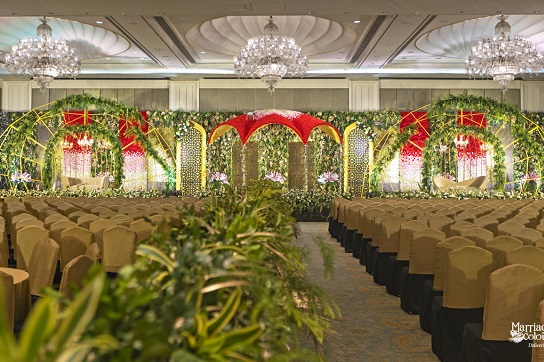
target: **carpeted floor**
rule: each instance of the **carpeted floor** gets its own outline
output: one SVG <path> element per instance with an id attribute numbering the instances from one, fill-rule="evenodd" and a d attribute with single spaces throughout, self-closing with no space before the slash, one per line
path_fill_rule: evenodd
<path id="1" fill-rule="evenodd" d="M 385 287 L 375 284 L 371 277 L 351 254 L 345 253 L 336 240 L 331 238 L 327 231 L 328 223 L 300 223 L 302 235 L 295 243 L 311 250 L 308 261 L 311 279 L 320 285 L 334 298 L 342 313 L 342 318 L 331 322 L 331 332 L 325 336 L 325 350 L 329 361 L 348 362 L 363 362 L 408 361 L 421 362 L 438 360 L 431 350 L 431 336 L 420 329 L 418 316 L 405 313 L 400 307 L 400 299 L 386 293 Z M 314 241 L 314 237 L 321 237 L 334 248 L 336 254 L 335 263 L 335 275 L 330 279 L 324 278 L 321 254 Z"/>

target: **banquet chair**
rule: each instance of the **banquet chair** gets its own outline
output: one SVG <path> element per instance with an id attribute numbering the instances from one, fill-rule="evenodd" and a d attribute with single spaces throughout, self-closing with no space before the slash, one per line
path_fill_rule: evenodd
<path id="1" fill-rule="evenodd" d="M 46 208 L 39 210 L 36 216 L 38 219 L 44 221 L 46 217 L 51 215 L 58 214 L 58 212 L 57 210 L 50 207 Z"/>
<path id="2" fill-rule="evenodd" d="M 348 199 L 346 202 L 339 204 L 338 211 L 338 218 L 337 216 L 338 224 L 338 232 L 336 238 L 339 243 L 343 246 L 343 239 L 346 227 L 345 223 L 346 221 L 346 213 L 348 207 L 354 203 Z M 203 206 L 206 204 L 200 201 L 195 204 L 195 211 L 198 216 L 203 210 Z"/>
<path id="3" fill-rule="evenodd" d="M 127 214 L 126 216 L 132 220 L 142 219 L 148 216 L 146 212 L 142 210 L 137 210 L 137 211 Z M 122 214 L 123 216 L 125 215 L 123 214 Z"/>
<path id="4" fill-rule="evenodd" d="M 400 296 L 400 277 L 402 268 L 408 267 L 409 263 L 410 248 L 415 232 L 417 231 L 427 229 L 426 225 L 416 220 L 410 220 L 401 224 L 399 234 L 399 243 L 397 255 L 391 255 L 388 259 L 386 282 L 386 290 L 390 295 Z"/>
<path id="5" fill-rule="evenodd" d="M 374 273 L 374 267 L 375 263 L 374 256 L 378 249 L 382 231 L 381 226 L 381 222 L 394 216 L 388 212 L 376 215 L 373 221 L 372 235 L 371 240 L 366 246 L 367 260 L 368 261 L 365 266 L 367 273 L 372 274 Z"/>
<path id="6" fill-rule="evenodd" d="M 103 249 L 101 254 L 103 267 L 106 272 L 117 272 L 125 265 L 133 263 L 136 244 L 136 233 L 128 228 L 123 226 L 114 226 L 103 231 Z"/>
<path id="7" fill-rule="evenodd" d="M 66 229 L 61 232 L 60 237 L 61 240 L 69 236 L 72 236 L 80 240 L 85 243 L 86 248 L 87 247 L 92 243 L 94 242 L 94 236 L 93 232 L 87 229 L 77 226 L 73 226 Z"/>
<path id="8" fill-rule="evenodd" d="M 541 348 L 532 348 L 532 362 L 544 362 L 544 348 L 540 347 Z M 537 313 L 536 324 L 543 325 L 544 325 L 544 300 L 539 303 L 539 305 Z"/>
<path id="9" fill-rule="evenodd" d="M 80 216 L 90 215 L 87 212 L 80 210 L 72 212 L 68 216 L 69 220 L 75 222 L 76 224 Z"/>
<path id="10" fill-rule="evenodd" d="M 513 328 L 514 323 L 521 325 L 531 325 L 537 321 L 536 317 L 539 304 L 544 298 L 544 273 L 539 269 L 526 265 L 514 264 L 494 271 L 489 277 L 482 323 L 470 323 L 465 325 L 462 348 L 462 360 L 468 362 L 479 362 L 487 361 L 500 362 L 505 361 L 530 362 L 533 348 L 529 347 L 530 340 L 516 340 L 517 343 L 512 343 L 513 338 L 517 337 L 516 332 Z"/>
<path id="11" fill-rule="evenodd" d="M 433 352 L 443 361 L 461 361 L 464 325 L 468 323 L 481 323 L 483 319 L 484 308 L 488 279 L 493 269 L 493 257 L 490 251 L 474 246 L 467 246 L 448 252 L 445 270 L 443 295 L 433 298 L 432 346 Z"/>
<path id="12" fill-rule="evenodd" d="M 338 220 L 337 222 L 338 214 L 338 210 L 340 203 L 347 201 L 347 200 L 341 197 L 337 197 L 339 198 L 333 198 L 331 201 L 331 207 L 328 219 L 329 223 L 328 231 L 332 238 L 336 238 L 336 236 L 338 232 Z"/>
<path id="13" fill-rule="evenodd" d="M 500 236 L 502 235 L 511 236 L 513 232 L 520 229 L 524 229 L 525 228 L 524 224 L 522 224 L 516 221 L 510 220 L 499 224 L 497 227 L 497 235 Z"/>
<path id="14" fill-rule="evenodd" d="M 356 203 L 352 203 L 347 209 L 347 213 L 344 233 L 343 238 L 343 243 L 344 249 L 346 253 L 353 253 L 353 239 L 357 231 L 357 226 L 358 216 L 361 209 L 365 208 L 364 204 Z"/>
<path id="15" fill-rule="evenodd" d="M 13 216 L 10 223 L 7 224 L 8 228 L 8 234 L 13 236 L 16 232 L 15 230 L 16 224 L 26 219 L 31 219 L 36 220 L 36 219 L 32 214 L 28 212 L 24 212 Z"/>
<path id="16" fill-rule="evenodd" d="M 469 228 L 461 230 L 460 231 L 459 235 L 475 242 L 476 246 L 480 247 L 484 247 L 486 243 L 494 238 L 493 233 L 488 230 L 482 228 L 476 227 L 472 227 L 474 228 Z"/>
<path id="17" fill-rule="evenodd" d="M 373 221 L 376 216 L 380 214 L 384 213 L 384 211 L 376 207 L 372 207 L 360 212 L 361 216 L 359 219 L 360 223 L 358 231 L 363 233 L 362 234 L 361 242 L 360 246 L 356 244 L 352 245 L 355 251 L 356 247 L 359 251 L 359 262 L 362 266 L 367 264 L 367 251 L 366 253 L 367 246 L 371 241 L 372 237 L 373 225 Z"/>
<path id="18" fill-rule="evenodd" d="M 118 225 L 109 219 L 98 219 L 94 221 L 89 225 L 89 229 L 94 235 L 94 239 L 97 244 L 98 242 L 98 246 L 102 249 L 102 235 L 104 230 L 111 227 L 116 226 Z"/>
<path id="19" fill-rule="evenodd" d="M 100 217 L 100 214 L 104 212 L 112 211 L 112 210 L 106 207 L 102 206 L 96 206 L 90 210 L 90 213 L 94 214 Z M 115 214 L 117 214 L 116 211 Z"/>
<path id="20" fill-rule="evenodd" d="M 400 231 L 401 225 L 408 221 L 400 216 L 393 215 L 383 220 L 380 225 L 381 230 L 378 248 L 376 251 L 374 261 L 374 271 L 373 278 L 374 282 L 380 285 L 385 285 L 387 281 L 387 261 L 389 257 L 397 254 L 399 245 Z"/>
<path id="21" fill-rule="evenodd" d="M 510 250 L 506 253 L 505 264 L 506 265 L 520 264 L 529 265 L 541 270 L 544 271 L 544 250 L 533 246 L 523 246 L 518 248 Z"/>
<path id="22" fill-rule="evenodd" d="M 61 237 L 61 233 L 65 230 L 71 227 L 77 226 L 77 224 L 69 220 L 61 220 L 51 224 L 49 229 L 50 231 L 50 237 L 58 243 L 60 244 Z"/>
<path id="23" fill-rule="evenodd" d="M 445 233 L 435 229 L 428 228 L 414 232 L 413 239 L 410 248 L 409 266 L 401 270 L 401 283 L 400 296 L 401 308 L 408 313 L 417 315 L 420 311 L 419 304 L 419 297 L 423 283 L 427 280 L 432 280 L 434 276 L 434 257 L 436 244 L 445 239 Z"/>
<path id="24" fill-rule="evenodd" d="M 497 229 L 499 224 L 499 220 L 492 216 L 488 215 L 483 216 L 475 219 L 474 221 L 474 225 L 478 227 L 483 228 L 491 232 L 496 236 L 497 236 Z"/>
<path id="25" fill-rule="evenodd" d="M 544 238 L 542 239 L 538 239 L 540 240 L 535 241 L 534 246 L 539 248 L 543 248 L 544 250 Z"/>
<path id="26" fill-rule="evenodd" d="M 437 229 L 438 230 L 442 231 L 447 235 L 449 235 L 449 231 L 450 227 L 454 222 L 453 218 L 445 216 L 439 215 L 430 215 L 429 219 L 428 220 L 428 224 L 429 228 Z"/>
<path id="27" fill-rule="evenodd" d="M 516 238 L 509 236 L 498 236 L 486 243 L 485 248 L 493 253 L 494 265 L 494 271 L 505 266 L 506 253 L 511 250 L 521 247 L 524 245 L 522 241 Z"/>
<path id="28" fill-rule="evenodd" d="M 516 230 L 515 231 L 511 233 L 511 236 L 516 238 L 520 240 L 525 244 L 523 245 L 533 245 L 535 241 L 543 238 L 543 234 L 539 231 L 534 229 L 528 228 L 524 228 Z"/>
<path id="29" fill-rule="evenodd" d="M 77 225 L 86 229 L 89 229 L 90 224 L 94 221 L 98 219 L 98 216 L 93 214 L 85 214 L 87 215 L 80 216 L 77 220 Z"/>
<path id="30" fill-rule="evenodd" d="M 471 223 L 475 222 L 474 221 L 477 217 L 475 214 L 469 211 L 463 211 L 453 217 L 455 222 L 467 221 Z"/>
<path id="31" fill-rule="evenodd" d="M 448 236 L 448 237 L 455 236 L 460 236 L 461 229 L 462 230 L 476 227 L 473 223 L 466 221 L 457 221 L 450 225 Z"/>
<path id="32" fill-rule="evenodd" d="M 18 231 L 18 240 L 17 247 L 15 255 L 16 255 L 17 268 L 26 271 L 28 271 L 29 264 L 33 250 L 38 242 L 43 240 L 49 238 L 49 231 L 45 229 L 38 226 L 28 226 Z"/>
<path id="33" fill-rule="evenodd" d="M 106 210 L 104 211 L 103 211 L 98 214 L 97 214 L 100 219 L 108 219 L 112 217 L 114 217 L 120 215 L 116 212 L 112 210 Z"/>
<path id="34" fill-rule="evenodd" d="M 80 255 L 72 260 L 64 267 L 62 276 L 59 288 L 59 292 L 61 293 L 69 299 L 73 299 L 73 292 L 82 288 L 86 277 L 90 269 L 95 263 L 91 258 L 85 255 Z"/>
<path id="35" fill-rule="evenodd" d="M 122 214 L 127 215 L 133 212 L 137 212 L 139 210 L 133 207 L 126 206 L 121 208 L 117 211 L 118 214 Z"/>
<path id="36" fill-rule="evenodd" d="M 61 238 L 60 245 L 60 270 L 62 271 L 70 261 L 81 255 L 85 255 L 88 247 L 84 241 L 72 235 L 68 235 Z"/>
<path id="37" fill-rule="evenodd" d="M 72 204 L 68 203 L 65 202 L 65 203 L 58 204 L 56 207 L 58 212 L 68 217 L 68 216 L 74 212 L 79 211 L 81 211 L 81 209 L 77 207 Z"/>
<path id="38" fill-rule="evenodd" d="M 119 214 L 115 216 L 108 219 L 113 222 L 117 225 L 119 225 L 128 227 L 133 220 L 134 222 L 134 219 L 133 219 L 127 215 L 121 214 Z"/>
<path id="39" fill-rule="evenodd" d="M 44 220 L 44 226 L 45 228 L 50 230 L 50 226 L 54 223 L 58 221 L 65 220 L 70 220 L 67 217 L 59 213 L 55 213 L 46 217 Z"/>
<path id="40" fill-rule="evenodd" d="M 443 295 L 444 285 L 444 277 L 446 264 L 448 255 L 451 251 L 467 246 L 473 246 L 476 244 L 470 240 L 459 236 L 455 236 L 444 239 L 435 245 L 435 248 L 433 264 L 433 270 L 434 278 L 430 280 L 427 280 L 422 284 L 419 296 L 419 306 L 420 310 L 419 317 L 420 327 L 427 332 L 431 334 L 432 330 L 433 310 L 432 312 L 434 298 Z"/>
<path id="41" fill-rule="evenodd" d="M 3 303 L 4 310 L 0 312 L 0 313 L 4 313 L 7 323 L 9 330 L 13 331 L 14 327 L 15 311 L 15 297 L 13 276 L 6 273 L 0 271 L 0 298 Z"/>
<path id="42" fill-rule="evenodd" d="M 144 219 L 139 219 L 132 222 L 129 227 L 131 230 L 135 231 L 136 235 L 136 239 L 137 243 L 139 243 L 143 240 L 149 237 L 152 233 L 154 228 L 152 224 Z"/>
<path id="43" fill-rule="evenodd" d="M 59 256 L 59 246 L 52 238 L 46 238 L 36 243 L 33 250 L 28 268 L 31 295 L 38 296 L 43 296 L 42 291 L 44 287 L 52 285 L 54 277 Z"/>

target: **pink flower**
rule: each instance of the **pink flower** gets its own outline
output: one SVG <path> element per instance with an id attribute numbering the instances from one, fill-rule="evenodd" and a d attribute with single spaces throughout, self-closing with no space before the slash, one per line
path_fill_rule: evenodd
<path id="1" fill-rule="evenodd" d="M 329 183 L 335 183 L 339 181 L 339 176 L 337 173 L 331 172 L 327 172 L 322 174 L 317 178 L 318 182 L 322 184 Z"/>
<path id="2" fill-rule="evenodd" d="M 275 182 L 282 184 L 285 182 L 285 178 L 283 175 L 276 171 L 272 172 L 270 172 L 266 174 L 264 178 L 267 179 L 271 180 Z"/>

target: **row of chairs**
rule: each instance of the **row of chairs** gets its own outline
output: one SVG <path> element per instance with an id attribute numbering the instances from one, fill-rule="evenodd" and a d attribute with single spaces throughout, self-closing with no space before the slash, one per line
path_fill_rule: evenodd
<path id="1" fill-rule="evenodd" d="M 542 274 L 544 267 L 544 251 L 540 231 L 536 229 L 540 224 L 544 202 L 529 200 L 439 200 L 359 199 L 352 200 L 334 199 L 331 208 L 329 231 L 345 249 L 360 261 L 378 284 L 385 284 L 388 292 L 401 297 L 401 307 L 407 312 L 420 315 L 420 324 L 425 331 L 432 332 L 433 350 L 441 360 L 454 361 L 461 359 L 465 326 L 475 322 L 482 326 L 482 334 L 466 332 L 467 336 L 480 336 L 476 345 L 487 347 L 482 349 L 465 347 L 467 360 L 482 360 L 480 351 L 489 351 L 489 341 L 499 351 L 505 348 L 514 354 L 520 352 L 523 360 L 530 360 L 531 349 L 510 342 L 498 343 L 508 339 L 507 323 L 497 328 L 494 296 L 501 294 L 511 275 L 533 275 L 530 280 L 517 280 L 518 289 L 508 295 L 514 299 L 527 291 L 533 291 L 532 298 L 526 298 L 514 308 L 510 307 L 508 317 L 535 322 L 537 305 L 544 297 Z M 500 226 L 505 223 L 521 224 L 523 229 L 539 232 L 524 239 L 514 237 L 508 228 Z M 502 351 L 499 356 L 509 356 Z M 496 282 L 492 284 L 491 274 Z"/>
<path id="2" fill-rule="evenodd" d="M 151 235 L 155 225 L 166 219 L 175 225 L 180 222 L 177 210 L 181 205 L 194 204 L 197 200 L 192 198 L 144 199 L 138 200 L 122 198 L 81 198 L 6 198 L 1 204 L 2 216 L 0 216 L 0 267 L 8 267 L 11 247 L 11 257 L 15 259 L 16 267 L 29 273 L 30 292 L 34 296 L 42 296 L 43 287 L 52 285 L 56 273 L 61 275 L 59 290 L 64 294 L 71 297 L 71 284 L 80 285 L 90 266 L 97 262 L 101 262 L 106 272 L 118 272 L 121 267 L 133 261 L 135 245 Z M 2 277 L 6 285 L 13 283 L 5 273 Z"/>

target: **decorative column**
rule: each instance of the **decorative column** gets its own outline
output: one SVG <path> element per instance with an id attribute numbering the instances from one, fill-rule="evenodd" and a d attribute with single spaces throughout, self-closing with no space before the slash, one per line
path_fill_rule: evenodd
<path id="1" fill-rule="evenodd" d="M 169 108 L 173 110 L 192 111 L 199 111 L 199 81 L 197 80 L 195 81 L 169 81 Z"/>

